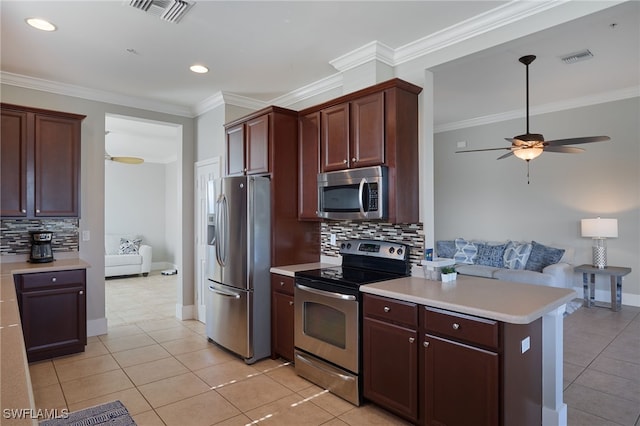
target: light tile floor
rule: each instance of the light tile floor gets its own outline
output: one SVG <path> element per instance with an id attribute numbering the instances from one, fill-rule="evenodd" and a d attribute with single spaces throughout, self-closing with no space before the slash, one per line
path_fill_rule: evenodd
<path id="1" fill-rule="evenodd" d="M 238 425 L 261 424 L 290 425 L 402 425 L 407 423 L 371 404 L 356 407 L 295 375 L 292 366 L 281 360 L 264 360 L 249 366 L 206 340 L 204 324 L 197 321 L 179 321 L 175 319 L 176 277 L 153 273 L 149 276 L 106 280 L 106 297 L 109 331 L 107 335 L 91 337 L 84 353 L 31 364 L 30 369 L 37 408 L 77 410 L 117 399 L 123 401 L 138 425 Z M 599 308 L 580 309 L 565 319 L 565 402 L 569 405 L 568 425 L 621 425 L 640 426 L 640 308 L 624 306 L 621 313 Z"/>

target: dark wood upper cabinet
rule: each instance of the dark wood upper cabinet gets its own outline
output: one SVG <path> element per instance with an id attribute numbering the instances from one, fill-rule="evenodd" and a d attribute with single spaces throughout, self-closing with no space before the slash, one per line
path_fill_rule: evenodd
<path id="1" fill-rule="evenodd" d="M 1 217 L 39 218 L 46 217 L 80 217 L 80 170 L 81 122 L 85 116 L 73 114 L 2 104 L 1 174 L 2 180 Z"/>
<path id="2" fill-rule="evenodd" d="M 271 114 L 267 113 L 265 114 L 235 125 L 226 128 L 227 166 L 227 175 L 242 175 L 265 174 L 270 172 L 269 163 L 269 135 Z"/>
<path id="3" fill-rule="evenodd" d="M 317 194 L 316 181 L 318 173 L 361 167 L 384 165 L 388 167 L 389 201 L 389 223 L 414 223 L 419 220 L 418 141 L 418 96 L 422 88 L 398 79 L 393 79 L 300 111 L 299 118 L 300 122 L 299 145 L 305 149 L 304 155 L 310 155 L 319 149 L 319 169 L 313 167 L 315 159 L 300 158 L 301 182 L 299 189 L 299 216 L 301 220 L 316 220 Z M 319 135 L 314 134 L 310 116 L 319 112 L 318 121 Z"/>
<path id="4" fill-rule="evenodd" d="M 316 111 L 299 117 L 299 136 L 298 140 L 299 150 L 299 168 L 298 172 L 299 178 L 298 216 L 300 220 L 321 220 L 317 215 L 317 175 L 320 171 L 320 112 Z"/>
<path id="5" fill-rule="evenodd" d="M 227 175 L 241 175 L 245 173 L 245 157 L 244 124 L 240 124 L 226 129 L 226 133 L 227 171 L 226 169 Z"/>

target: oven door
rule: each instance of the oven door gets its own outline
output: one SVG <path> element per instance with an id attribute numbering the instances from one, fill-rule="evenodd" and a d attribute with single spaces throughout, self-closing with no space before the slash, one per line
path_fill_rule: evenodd
<path id="1" fill-rule="evenodd" d="M 347 294 L 319 289 L 318 282 L 297 278 L 295 289 L 295 333 L 294 337 L 295 347 L 357 374 L 359 370 L 359 303 L 356 289 L 355 294 Z"/>

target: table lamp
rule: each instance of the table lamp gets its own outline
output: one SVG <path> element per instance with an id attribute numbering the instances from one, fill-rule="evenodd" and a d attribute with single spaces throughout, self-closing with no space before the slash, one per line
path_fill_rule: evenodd
<path id="1" fill-rule="evenodd" d="M 618 238 L 618 224 L 617 219 L 597 218 L 592 219 L 581 219 L 581 233 L 582 237 L 588 237 L 592 238 L 594 242 L 593 249 L 593 266 L 603 270 L 607 265 L 606 238 Z"/>

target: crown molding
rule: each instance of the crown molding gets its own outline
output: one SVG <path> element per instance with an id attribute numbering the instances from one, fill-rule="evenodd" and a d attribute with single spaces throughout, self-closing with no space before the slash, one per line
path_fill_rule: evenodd
<path id="1" fill-rule="evenodd" d="M 395 64 L 394 56 L 395 54 L 392 48 L 378 41 L 373 41 L 328 62 L 337 70 L 343 72 L 373 60 L 377 60 L 393 67 Z"/>
<path id="2" fill-rule="evenodd" d="M 617 101 L 636 97 L 640 97 L 640 86 L 637 86 L 624 89 L 613 91 L 551 103 L 531 108 L 530 111 L 530 116 L 551 113 L 609 102 Z M 508 120 L 525 118 L 526 114 L 526 110 L 520 109 L 501 113 L 495 114 L 438 125 L 434 127 L 434 133 L 438 133 L 506 121 Z"/>
<path id="3" fill-rule="evenodd" d="M 224 105 L 233 105 L 253 110 L 258 110 L 270 105 L 270 103 L 226 92 L 219 92 L 198 103 L 194 108 L 195 117 L 211 110 Z"/>
<path id="4" fill-rule="evenodd" d="M 341 73 L 337 73 L 327 77 L 278 97 L 271 100 L 270 104 L 284 107 L 288 107 L 302 101 L 329 91 L 338 87 L 342 87 L 343 83 L 343 77 Z"/>
<path id="5" fill-rule="evenodd" d="M 63 83 L 6 72 L 0 70 L 0 83 L 34 90 L 38 90 L 61 95 L 74 97 L 142 109 L 186 117 L 193 118 L 194 114 L 190 108 L 125 95 Z"/>

